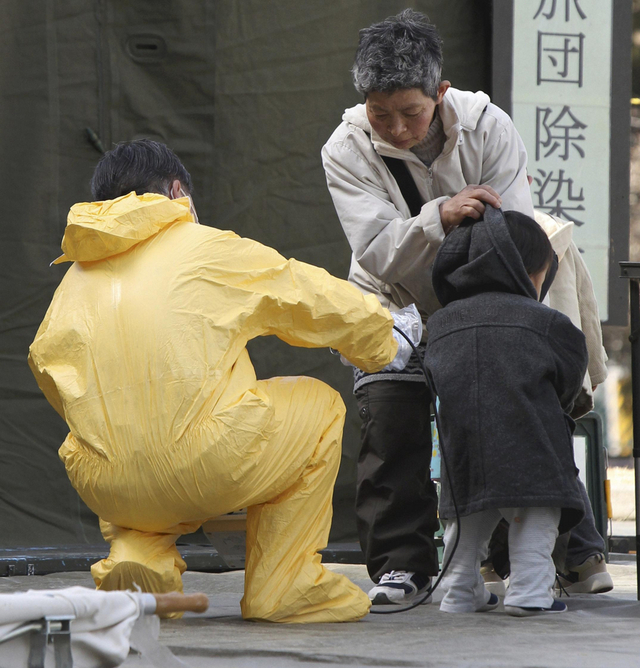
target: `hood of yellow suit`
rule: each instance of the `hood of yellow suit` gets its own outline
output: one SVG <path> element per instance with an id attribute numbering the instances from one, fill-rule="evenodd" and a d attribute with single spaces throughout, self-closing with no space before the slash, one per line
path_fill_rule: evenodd
<path id="1" fill-rule="evenodd" d="M 126 251 L 143 241 L 155 235 L 167 226 L 177 222 L 193 222 L 193 217 L 190 211 L 191 201 L 186 197 L 172 200 L 160 194 L 148 193 L 139 196 L 133 192 L 116 199 L 107 201 L 78 203 L 71 207 L 62 244 L 63 255 L 55 260 L 55 264 L 67 261 L 89 262 L 101 260 Z"/>

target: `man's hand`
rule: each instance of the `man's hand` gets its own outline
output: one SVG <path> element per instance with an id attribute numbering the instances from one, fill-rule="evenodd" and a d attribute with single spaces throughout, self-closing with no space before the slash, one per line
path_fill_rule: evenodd
<path id="1" fill-rule="evenodd" d="M 477 220 L 483 215 L 485 208 L 485 202 L 499 209 L 502 203 L 500 195 L 492 188 L 486 185 L 469 185 L 449 200 L 442 203 L 439 208 L 442 226 L 446 235 L 463 221 L 467 217 Z"/>

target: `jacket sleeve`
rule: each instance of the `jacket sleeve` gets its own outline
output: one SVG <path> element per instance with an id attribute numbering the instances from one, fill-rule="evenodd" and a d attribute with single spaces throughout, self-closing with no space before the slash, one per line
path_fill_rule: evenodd
<path id="1" fill-rule="evenodd" d="M 555 368 L 554 383 L 563 411 L 570 412 L 572 406 L 580 392 L 588 363 L 588 354 L 584 334 L 572 324 L 569 318 L 558 311 L 551 310 L 552 314 L 548 334 L 548 339 Z"/>
<path id="2" fill-rule="evenodd" d="M 393 336 L 393 318 L 373 295 L 364 296 L 346 281 L 336 278 L 323 269 L 293 259 L 287 260 L 273 249 L 247 238 L 233 237 L 224 241 L 224 249 L 217 248 L 227 258 L 222 279 L 231 290 L 230 310 L 235 308 L 235 317 L 241 323 L 248 339 L 261 335 L 274 335 L 291 345 L 303 347 L 331 347 L 337 350 L 353 364 L 368 372 L 378 371 L 393 360 L 397 351 L 397 344 Z M 204 277 L 218 284 L 221 279 L 216 276 Z M 219 271 L 219 258 L 214 266 Z"/>
<path id="3" fill-rule="evenodd" d="M 484 137 L 481 185 L 489 185 L 501 195 L 503 211 L 516 210 L 534 218 L 534 212 L 530 188 L 527 177 L 527 155 L 524 143 L 508 115 L 493 104 L 489 104 L 483 115 Z"/>
<path id="4" fill-rule="evenodd" d="M 596 299 L 588 269 L 577 247 L 572 243 L 567 253 L 571 258 L 575 266 L 577 296 L 582 330 L 585 335 L 589 358 L 588 372 L 592 385 L 598 385 L 604 381 L 608 374 L 606 365 L 607 357 L 603 344 L 602 331 Z"/>
<path id="5" fill-rule="evenodd" d="M 425 267 L 430 266 L 444 237 L 438 206 L 448 197 L 437 198 L 424 204 L 419 215 L 413 218 L 405 211 L 400 211 L 391 200 L 388 188 L 378 171 L 358 152 L 344 142 L 333 142 L 323 147 L 322 156 L 328 187 L 341 223 L 356 260 L 361 267 L 383 282 L 402 284 L 408 268 L 413 266 L 418 258 Z"/>

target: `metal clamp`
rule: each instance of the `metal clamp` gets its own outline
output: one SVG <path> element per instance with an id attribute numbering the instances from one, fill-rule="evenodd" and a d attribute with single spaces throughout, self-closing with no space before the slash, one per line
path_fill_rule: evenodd
<path id="1" fill-rule="evenodd" d="M 57 616 L 47 616 L 37 622 L 37 629 L 32 628 L 36 625 L 30 625 L 30 630 L 36 631 L 32 634 L 28 664 L 28 668 L 45 668 L 45 657 L 47 645 L 53 642 L 56 668 L 73 668 L 73 662 L 71 650 L 71 640 L 70 623 L 75 617 L 71 615 L 61 615 Z"/>

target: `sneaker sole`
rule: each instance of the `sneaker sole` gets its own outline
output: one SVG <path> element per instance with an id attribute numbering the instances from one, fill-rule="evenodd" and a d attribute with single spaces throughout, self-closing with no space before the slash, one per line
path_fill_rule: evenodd
<path id="1" fill-rule="evenodd" d="M 564 591 L 568 594 L 597 594 L 611 591 L 614 587 L 612 579 L 609 573 L 605 571 L 604 572 L 596 573 L 585 580 L 574 583 L 564 587 Z M 558 591 L 562 591 L 559 587 Z"/>
<path id="2" fill-rule="evenodd" d="M 513 606 L 505 606 L 504 609 L 508 615 L 521 618 L 526 617 L 536 616 L 552 614 L 559 614 L 567 611 L 569 609 L 565 607 L 563 610 L 539 610 L 533 611 Z"/>
<path id="3" fill-rule="evenodd" d="M 385 593 L 377 593 L 371 601 L 372 606 L 383 605 L 397 605 L 399 606 L 412 604 L 416 599 L 424 595 L 424 592 L 415 595 L 410 598 L 405 598 L 402 600 L 390 600 Z M 425 605 L 431 603 L 432 599 L 430 594 L 420 605 Z"/>

